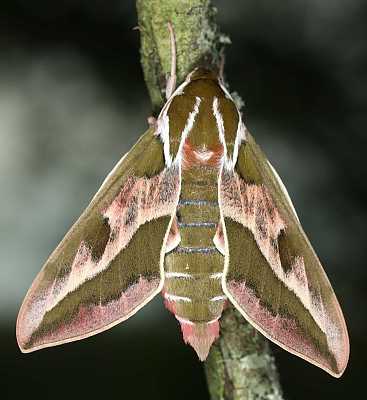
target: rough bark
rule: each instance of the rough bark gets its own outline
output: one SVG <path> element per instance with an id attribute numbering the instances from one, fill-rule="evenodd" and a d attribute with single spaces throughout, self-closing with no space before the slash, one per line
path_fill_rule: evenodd
<path id="1" fill-rule="evenodd" d="M 167 24 L 169 20 L 174 27 L 177 47 L 177 82 L 180 83 L 193 68 L 199 65 L 211 66 L 217 64 L 220 58 L 219 53 L 221 43 L 228 39 L 219 33 L 214 18 L 216 11 L 209 0 L 136 0 L 138 15 L 139 29 L 141 33 L 141 61 L 146 82 L 152 103 L 154 115 L 158 113 L 165 101 L 165 92 L 166 78 L 170 71 L 171 65 L 170 39 Z"/>
<path id="2" fill-rule="evenodd" d="M 230 307 L 223 313 L 220 321 L 221 335 L 213 347 L 205 364 L 205 368 L 211 400 L 266 400 L 279 400 L 283 399 L 274 359 L 266 339 L 249 324 L 244 319 L 234 308 Z"/>
<path id="3" fill-rule="evenodd" d="M 168 20 L 174 26 L 177 50 L 177 84 L 181 83 L 189 72 L 196 66 L 204 66 L 209 67 L 218 66 L 220 59 L 220 51 L 224 44 L 229 42 L 228 38 L 220 33 L 215 20 L 216 10 L 209 0 L 137 0 L 138 21 L 141 34 L 141 61 L 145 78 L 152 104 L 153 114 L 156 116 L 165 101 L 165 92 L 166 78 L 170 71 L 171 63 L 170 41 L 167 26 Z M 221 317 L 221 336 L 214 345 L 205 364 L 205 369 L 211 400 L 281 400 L 282 396 L 275 364 L 266 339 L 244 320 L 242 316 L 230 306 Z"/>

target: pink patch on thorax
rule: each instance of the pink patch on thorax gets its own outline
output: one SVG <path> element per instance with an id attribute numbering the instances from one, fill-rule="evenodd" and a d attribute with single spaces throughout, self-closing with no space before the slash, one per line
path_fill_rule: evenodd
<path id="1" fill-rule="evenodd" d="M 187 170 L 198 166 L 208 166 L 216 168 L 219 168 L 221 161 L 224 152 L 222 143 L 217 145 L 209 148 L 204 146 L 200 147 L 194 147 L 187 138 L 184 144 L 182 153 L 183 157 L 182 167 Z"/>

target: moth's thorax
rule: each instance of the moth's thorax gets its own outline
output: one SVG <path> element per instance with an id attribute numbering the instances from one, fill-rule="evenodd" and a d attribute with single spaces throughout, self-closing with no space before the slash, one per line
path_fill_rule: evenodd
<path id="1" fill-rule="evenodd" d="M 173 160 L 181 150 L 184 161 L 184 167 L 201 164 L 206 165 L 217 165 L 224 153 L 224 147 L 230 154 L 233 150 L 239 124 L 239 113 L 232 99 L 227 95 L 217 79 L 212 74 L 207 77 L 194 80 L 190 82 L 170 100 L 168 107 L 164 112 L 167 117 L 166 138 L 169 142 L 169 154 Z"/>

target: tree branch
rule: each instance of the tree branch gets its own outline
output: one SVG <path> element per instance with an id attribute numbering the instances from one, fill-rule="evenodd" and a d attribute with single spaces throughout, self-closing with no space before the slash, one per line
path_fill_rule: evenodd
<path id="1" fill-rule="evenodd" d="M 219 34 L 217 26 L 214 22 L 215 10 L 211 5 L 209 0 L 182 0 L 178 1 L 172 0 L 136 0 L 138 15 L 139 27 L 141 34 L 141 61 L 145 79 L 151 99 L 154 114 L 158 113 L 165 101 L 165 92 L 166 78 L 170 71 L 171 65 L 170 39 L 167 24 L 170 21 L 174 27 L 177 47 L 177 83 L 181 83 L 193 68 L 200 65 L 213 66 L 217 64 L 220 58 L 219 53 L 221 42 L 225 40 L 224 36 Z"/>
<path id="2" fill-rule="evenodd" d="M 272 355 L 267 340 L 248 323 L 239 312 L 230 306 L 223 314 L 220 320 L 221 335 L 212 348 L 205 364 L 205 368 L 210 395 L 212 400 L 283 400 L 274 359 Z"/>
<path id="3" fill-rule="evenodd" d="M 177 84 L 181 83 L 192 69 L 198 66 L 213 67 L 218 67 L 220 59 L 220 51 L 224 44 L 229 42 L 228 38 L 220 33 L 215 20 L 216 11 L 209 0 L 140 0 L 136 1 L 138 15 L 139 27 L 141 34 L 141 62 L 153 109 L 156 116 L 165 102 L 166 78 L 171 68 L 170 40 L 167 25 L 168 20 L 172 23 L 175 31 L 177 51 Z M 221 336 L 213 346 L 205 364 L 205 368 L 209 390 L 212 400 L 281 400 L 282 396 L 275 364 L 266 339 L 244 320 L 242 316 L 230 306 L 223 313 L 221 320 Z"/>

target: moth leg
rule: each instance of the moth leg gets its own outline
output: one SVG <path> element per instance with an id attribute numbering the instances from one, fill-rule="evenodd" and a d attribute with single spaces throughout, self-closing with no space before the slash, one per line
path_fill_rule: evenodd
<path id="1" fill-rule="evenodd" d="M 168 28 L 170 36 L 171 56 L 171 69 L 169 77 L 167 78 L 166 89 L 166 99 L 168 100 L 171 96 L 174 91 L 175 90 L 177 77 L 176 76 L 176 43 L 174 31 L 173 26 L 171 22 L 168 22 Z"/>

